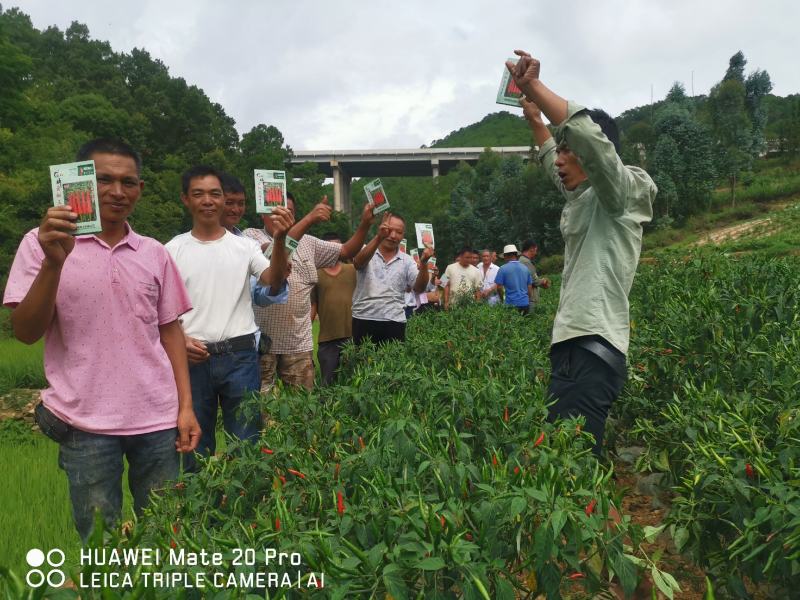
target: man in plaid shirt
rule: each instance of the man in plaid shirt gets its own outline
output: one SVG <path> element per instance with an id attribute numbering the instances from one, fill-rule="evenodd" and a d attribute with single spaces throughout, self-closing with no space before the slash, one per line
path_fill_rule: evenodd
<path id="1" fill-rule="evenodd" d="M 334 266 L 340 259 L 349 259 L 355 256 L 361 248 L 374 218 L 369 203 L 365 204 L 359 226 L 353 236 L 343 244 L 324 241 L 304 233 L 314 224 L 330 220 L 332 210 L 326 197 L 295 225 L 288 234 L 300 242 L 291 259 L 292 269 L 289 278 L 289 299 L 286 305 L 254 306 L 256 321 L 262 332 L 272 340 L 269 352 L 261 357 L 261 392 L 267 392 L 274 383 L 276 374 L 285 384 L 302 386 L 312 390 L 314 383 L 313 345 L 310 294 L 318 280 L 317 269 Z M 264 220 L 265 227 L 261 229 L 249 228 L 244 231 L 244 235 L 256 240 L 265 248 L 272 242 L 271 221 Z M 292 194 L 288 194 L 288 209 L 295 215 L 295 202 Z"/>

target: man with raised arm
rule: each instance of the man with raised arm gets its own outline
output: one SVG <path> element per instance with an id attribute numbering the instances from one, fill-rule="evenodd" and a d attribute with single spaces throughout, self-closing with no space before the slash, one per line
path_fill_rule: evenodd
<path id="1" fill-rule="evenodd" d="M 404 309 L 406 288 L 411 287 L 414 293 L 420 294 L 424 292 L 429 281 L 428 260 L 435 254 L 432 248 L 426 248 L 420 256 L 419 268 L 409 254 L 399 252 L 399 244 L 405 234 L 405 221 L 399 216 L 386 212 L 375 237 L 363 247 L 353 261 L 357 275 L 356 289 L 354 293 L 352 310 L 353 320 L 352 333 L 356 345 L 369 338 L 376 343 L 394 340 L 405 341 L 406 318 Z"/>
<path id="2" fill-rule="evenodd" d="M 266 392 L 272 387 L 276 376 L 286 384 L 313 389 L 315 370 L 312 356 L 313 344 L 311 313 L 311 292 L 318 280 L 318 269 L 334 266 L 339 260 L 352 258 L 361 248 L 374 218 L 369 204 L 365 203 L 358 228 L 351 238 L 343 243 L 328 242 L 304 233 L 315 224 L 330 220 L 332 210 L 325 197 L 306 216 L 299 220 L 288 234 L 299 243 L 291 258 L 292 268 L 289 278 L 289 299 L 285 305 L 274 305 L 255 309 L 257 323 L 263 332 L 271 338 L 270 351 L 261 357 L 261 391 Z M 265 217 L 263 229 L 247 228 L 244 234 L 266 247 L 272 244 L 274 234 L 270 221 Z M 294 196 L 288 194 L 288 207 L 294 217 L 295 213 Z"/>
<path id="3" fill-rule="evenodd" d="M 112 139 L 93 139 L 78 150 L 76 161 L 94 160 L 102 232 L 74 237 L 76 215 L 68 205 L 49 208 L 39 227 L 28 232 L 21 242 L 10 271 L 3 304 L 12 309 L 11 321 L 16 338 L 29 345 L 44 337 L 44 368 L 48 383 L 35 414 L 42 430 L 59 443 L 59 465 L 67 474 L 74 521 L 84 543 L 92 530 L 96 509 L 110 525 L 121 516 L 124 458 L 129 466 L 128 481 L 137 515 L 142 513 L 151 492 L 179 474 L 179 459 L 176 452 L 192 452 L 199 442 L 200 428 L 193 412 L 183 332 L 178 318 L 192 308 L 174 261 L 158 241 L 134 233 L 127 221 L 140 197 L 145 183 L 140 179 L 141 156 L 126 143 Z"/>
<path id="4" fill-rule="evenodd" d="M 194 409 L 203 431 L 199 449 L 202 454 L 213 454 L 216 448 L 215 431 L 218 403 L 221 405 L 225 430 L 236 437 L 249 440 L 258 438 L 261 426 L 260 413 L 244 417 L 239 408 L 248 395 L 259 390 L 260 379 L 256 335 L 257 328 L 252 309 L 250 276 L 256 276 L 260 284 L 269 288 L 271 297 L 285 294 L 287 267 L 287 257 L 284 245 L 286 235 L 293 223 L 291 213 L 283 207 L 276 208 L 269 216 L 278 243 L 273 252 L 271 262 L 265 258 L 258 244 L 247 238 L 230 233 L 221 223 L 224 206 L 224 194 L 219 173 L 210 166 L 195 166 L 182 175 L 182 201 L 192 216 L 192 230 L 174 237 L 166 246 L 176 263 L 192 300 L 193 310 L 186 314 L 183 321 Z"/>
<path id="5" fill-rule="evenodd" d="M 517 50 L 518 63 L 507 62 L 507 67 L 524 96 L 523 108 L 539 149 L 540 160 L 566 199 L 559 226 L 565 243 L 564 260 L 559 306 L 554 322 L 551 352 L 551 380 L 548 393 L 557 400 L 550 410 L 551 418 L 583 414 L 586 419 L 586 428 L 595 438 L 594 453 L 600 455 L 606 418 L 614 400 L 619 396 L 627 376 L 626 357 L 629 341 L 629 311 L 628 296 L 638 264 L 642 240 L 642 225 L 652 219 L 652 204 L 658 188 L 643 169 L 623 165 L 618 153 L 618 133 L 614 121 L 603 111 L 586 109 L 557 95 L 540 80 L 540 62 L 526 52 Z M 555 140 L 541 118 L 542 112 L 554 127 Z"/>

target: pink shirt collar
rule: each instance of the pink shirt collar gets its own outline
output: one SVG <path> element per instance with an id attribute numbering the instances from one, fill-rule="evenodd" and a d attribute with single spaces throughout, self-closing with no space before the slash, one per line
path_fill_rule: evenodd
<path id="1" fill-rule="evenodd" d="M 125 223 L 126 235 L 117 245 L 127 244 L 132 250 L 137 251 L 141 243 L 142 237 L 134 231 L 127 222 Z M 102 245 L 108 248 L 110 248 L 108 244 L 94 234 L 90 235 L 76 237 L 76 241 L 85 240 L 93 240 Z"/>

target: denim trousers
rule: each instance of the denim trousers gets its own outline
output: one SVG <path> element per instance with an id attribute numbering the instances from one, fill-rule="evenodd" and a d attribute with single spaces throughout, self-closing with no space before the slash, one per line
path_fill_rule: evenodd
<path id="1" fill-rule="evenodd" d="M 240 407 L 245 400 L 260 389 L 259 357 L 256 350 L 243 350 L 212 355 L 204 362 L 190 366 L 189 372 L 194 411 L 202 432 L 197 452 L 206 456 L 214 453 L 216 448 L 215 432 L 217 419 L 217 406 L 222 408 L 223 425 L 226 432 L 239 439 L 248 440 L 258 439 L 261 428 L 261 415 L 255 415 L 248 419 L 240 415 Z M 184 464 L 185 470 L 194 470 L 196 466 L 194 458 L 187 454 Z"/>
<path id="2" fill-rule="evenodd" d="M 175 448 L 177 428 L 130 436 L 96 434 L 73 429 L 59 447 L 59 466 L 67 473 L 74 521 L 81 539 L 85 543 L 93 528 L 95 510 L 99 509 L 107 524 L 111 526 L 121 517 L 122 498 L 123 455 L 128 461 L 128 484 L 133 497 L 135 511 L 139 516 L 147 504 L 150 492 L 163 486 L 164 482 L 177 478 L 179 469 L 179 457 Z"/>

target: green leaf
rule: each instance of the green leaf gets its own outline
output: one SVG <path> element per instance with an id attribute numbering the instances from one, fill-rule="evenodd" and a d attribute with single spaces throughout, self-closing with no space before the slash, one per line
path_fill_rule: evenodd
<path id="1" fill-rule="evenodd" d="M 674 591 L 672 587 L 663 576 L 662 572 L 658 570 L 654 565 L 651 569 L 651 575 L 659 591 L 669 598 L 671 600 L 673 600 L 674 595 Z"/>
<path id="2" fill-rule="evenodd" d="M 520 514 L 524 511 L 527 506 L 527 502 L 524 497 L 519 496 L 515 496 L 511 501 L 509 511 L 509 517 L 513 518 Z"/>
<path id="3" fill-rule="evenodd" d="M 396 600 L 406 600 L 408 597 L 408 589 L 400 574 L 400 567 L 394 563 L 390 563 L 385 566 L 383 572 L 383 581 L 388 593 Z"/>
<path id="4" fill-rule="evenodd" d="M 612 547 L 609 550 L 609 564 L 610 568 L 616 575 L 619 579 L 627 597 L 632 595 L 637 585 L 637 572 L 634 563 L 625 555 Z"/>
<path id="5" fill-rule="evenodd" d="M 646 540 L 650 543 L 654 543 L 656 539 L 666 527 L 666 524 L 663 524 L 657 527 L 650 526 L 646 526 L 642 529 Z"/>
<path id="6" fill-rule="evenodd" d="M 497 575 L 495 582 L 495 594 L 494 598 L 497 600 L 514 600 L 516 597 L 514 587 L 505 579 Z"/>
<path id="7" fill-rule="evenodd" d="M 554 536 L 558 536 L 566 523 L 568 517 L 566 512 L 560 509 L 557 509 L 552 513 L 551 518 L 551 523 L 553 531 Z"/>
<path id="8" fill-rule="evenodd" d="M 441 557 L 428 557 L 416 563 L 415 568 L 422 570 L 429 571 L 436 571 L 445 568 L 446 564 Z"/>
<path id="9" fill-rule="evenodd" d="M 673 535 L 673 540 L 677 550 L 680 552 L 682 551 L 688 541 L 689 537 L 689 530 L 683 527 L 677 527 Z"/>

